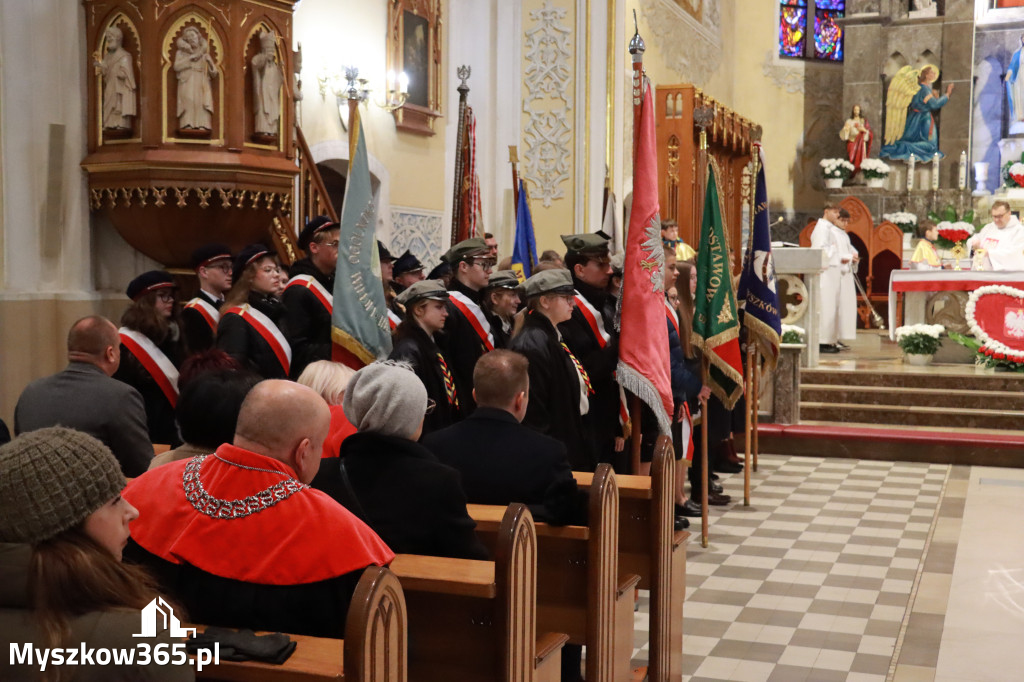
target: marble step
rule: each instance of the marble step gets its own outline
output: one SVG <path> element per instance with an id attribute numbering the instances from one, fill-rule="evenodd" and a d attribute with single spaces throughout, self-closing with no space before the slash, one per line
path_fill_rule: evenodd
<path id="1" fill-rule="evenodd" d="M 903 426 L 924 426 L 1011 430 L 1024 429 L 1024 411 L 995 409 L 971 409 L 906 405 L 805 402 L 800 401 L 801 421 L 806 420 L 837 422 L 854 422 L 878 425 Z"/>
<path id="2" fill-rule="evenodd" d="M 800 396 L 802 403 L 841 403 L 854 404 L 915 406 L 979 410 L 992 409 L 1024 411 L 1024 391 L 976 390 L 969 389 L 836 385 L 801 383 Z"/>
<path id="3" fill-rule="evenodd" d="M 870 386 L 947 389 L 1024 392 L 1024 374 L 977 372 L 970 368 L 964 369 L 944 367 L 924 367 L 917 371 L 888 372 L 884 370 L 801 370 L 801 384 L 852 386 Z"/>

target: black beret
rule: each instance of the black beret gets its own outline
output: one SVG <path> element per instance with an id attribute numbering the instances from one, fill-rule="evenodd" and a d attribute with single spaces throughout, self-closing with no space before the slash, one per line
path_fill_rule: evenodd
<path id="1" fill-rule="evenodd" d="M 274 254 L 268 247 L 260 243 L 248 245 L 241 250 L 234 259 L 233 268 L 233 280 L 237 282 L 248 265 L 265 256 Z"/>
<path id="2" fill-rule="evenodd" d="M 424 269 L 424 265 L 408 250 L 394 262 L 393 276 L 397 277 L 399 275 Z"/>
<path id="3" fill-rule="evenodd" d="M 314 218 L 309 221 L 299 235 L 298 246 L 305 251 L 308 251 L 309 246 L 317 234 L 325 230 L 336 229 L 340 227 L 339 223 L 333 221 L 327 216 L 322 215 Z"/>
<path id="4" fill-rule="evenodd" d="M 126 293 L 129 298 L 134 301 L 143 295 L 151 291 L 166 288 L 177 288 L 172 276 L 165 271 L 159 270 L 153 270 L 144 273 L 138 276 L 130 282 L 127 288 Z"/>
<path id="5" fill-rule="evenodd" d="M 219 260 L 231 260 L 232 256 L 230 249 L 226 246 L 222 244 L 207 244 L 198 248 L 192 253 L 190 262 L 193 269 L 197 271 L 199 267 L 207 266 Z"/>
<path id="6" fill-rule="evenodd" d="M 394 257 L 383 243 L 377 240 L 378 252 L 379 260 L 382 262 L 392 262 L 396 259 Z"/>
<path id="7" fill-rule="evenodd" d="M 450 275 L 452 272 L 452 265 L 447 261 L 442 259 L 442 261 L 428 273 L 427 279 L 438 279 L 444 276 Z"/>

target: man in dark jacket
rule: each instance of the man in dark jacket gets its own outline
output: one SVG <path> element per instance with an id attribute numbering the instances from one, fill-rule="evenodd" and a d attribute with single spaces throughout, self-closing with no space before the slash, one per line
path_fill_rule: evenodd
<path id="1" fill-rule="evenodd" d="M 293 379 L 298 377 L 308 364 L 317 360 L 331 360 L 331 317 L 333 306 L 333 291 L 338 252 L 340 226 L 325 216 L 320 216 L 310 221 L 299 235 L 299 246 L 310 255 L 293 263 L 289 271 L 290 279 L 282 296 L 285 308 L 285 326 L 289 343 L 293 354 L 290 373 Z"/>
<path id="2" fill-rule="evenodd" d="M 615 298 L 607 292 L 612 271 L 609 253 L 609 237 L 602 232 L 592 234 L 563 235 L 562 239 L 567 249 L 564 261 L 571 274 L 575 292 L 576 304 L 571 319 L 558 325 L 566 343 L 582 363 L 590 377 L 594 393 L 591 399 L 590 410 L 583 418 L 584 427 L 590 434 L 596 462 L 612 462 L 622 474 L 625 459 L 623 434 L 619 418 L 622 401 L 619 386 L 614 378 L 618 357 L 618 333 L 614 330 Z"/>
<path id="3" fill-rule="evenodd" d="M 488 321 L 481 305 L 482 290 L 487 286 L 490 274 L 496 264 L 483 238 L 473 238 L 454 244 L 444 257 L 452 266 L 453 276 L 450 286 L 449 314 L 445 325 L 444 350 L 453 363 L 451 368 L 462 404 L 464 414 L 470 414 L 476 405 L 471 398 L 473 369 L 479 357 L 495 347 L 495 340 Z"/>
<path id="4" fill-rule="evenodd" d="M 519 353 L 498 349 L 481 357 L 474 371 L 474 389 L 478 408 L 467 420 L 426 436 L 423 442 L 441 461 L 460 471 L 464 491 L 470 503 L 504 505 L 516 502 L 527 504 L 536 520 L 558 525 L 586 524 L 585 499 L 578 490 L 569 465 L 564 444 L 522 425 L 529 398 L 528 360 Z"/>
<path id="5" fill-rule="evenodd" d="M 72 325 L 67 341 L 69 364 L 64 370 L 54 375 L 36 380 L 27 386 L 21 395 L 15 409 L 14 426 L 16 434 L 59 425 L 85 432 L 100 440 L 113 452 L 127 477 L 137 476 L 146 471 L 153 456 L 153 451 L 147 428 L 146 415 L 141 395 L 135 388 L 112 378 L 120 363 L 120 340 L 117 329 L 106 317 L 90 316 L 79 320 Z"/>
<path id="6" fill-rule="evenodd" d="M 232 286 L 232 255 L 229 249 L 221 244 L 209 244 L 198 248 L 192 254 L 191 263 L 199 282 L 200 288 L 196 296 L 183 306 L 181 315 L 187 347 L 190 353 L 196 353 L 213 347 L 221 309 L 226 294 Z"/>

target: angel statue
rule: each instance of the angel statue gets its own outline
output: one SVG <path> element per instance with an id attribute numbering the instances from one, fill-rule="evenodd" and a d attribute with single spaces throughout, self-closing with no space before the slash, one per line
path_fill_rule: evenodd
<path id="1" fill-rule="evenodd" d="M 886 125 L 884 143 L 878 155 L 883 158 L 905 160 L 912 154 L 919 159 L 930 159 L 937 152 L 941 158 L 945 155 L 937 148 L 937 130 L 933 114 L 947 103 L 953 88 L 953 83 L 946 85 L 945 94 L 941 96 L 931 86 L 939 77 L 939 70 L 935 65 L 927 64 L 919 69 L 909 66 L 902 67 L 893 78 L 888 89 L 886 104 Z"/>
<path id="2" fill-rule="evenodd" d="M 869 156 L 872 140 L 872 130 L 867 120 L 862 114 L 860 104 L 855 104 L 852 108 L 850 117 L 845 123 L 840 132 L 840 138 L 847 143 L 847 153 L 849 161 L 854 165 L 854 174 L 859 171 L 861 162 Z"/>

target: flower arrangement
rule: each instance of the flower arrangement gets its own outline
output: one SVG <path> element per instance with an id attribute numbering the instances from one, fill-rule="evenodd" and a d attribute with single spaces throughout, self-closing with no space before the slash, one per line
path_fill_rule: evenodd
<path id="1" fill-rule="evenodd" d="M 781 342 L 787 344 L 802 344 L 805 340 L 805 330 L 801 327 L 794 325 L 781 324 L 781 329 L 782 333 Z"/>
<path id="2" fill-rule="evenodd" d="M 823 170 L 824 178 L 845 179 L 849 179 L 854 173 L 854 165 L 845 159 L 831 158 L 827 158 L 820 161 L 820 165 Z"/>
<path id="3" fill-rule="evenodd" d="M 880 159 L 872 158 L 862 160 L 861 169 L 865 178 L 870 179 L 887 177 L 891 171 L 891 167 Z"/>
<path id="4" fill-rule="evenodd" d="M 883 220 L 891 222 L 901 229 L 901 232 L 913 234 L 916 230 L 918 220 L 916 215 L 908 212 L 895 212 L 882 215 Z"/>
<path id="5" fill-rule="evenodd" d="M 952 249 L 959 242 L 965 241 L 973 235 L 975 231 L 974 225 L 966 222 L 959 221 L 952 223 L 946 221 L 938 222 L 938 237 L 935 242 L 936 246 L 943 249 Z"/>
<path id="6" fill-rule="evenodd" d="M 1022 153 L 1020 159 L 1016 161 L 1007 161 L 1001 169 L 1001 173 L 1003 185 L 1007 187 L 1024 187 L 1024 153 Z"/>
<path id="7" fill-rule="evenodd" d="M 940 336 L 946 329 L 941 325 L 915 324 L 898 327 L 895 331 L 896 340 L 899 346 L 906 354 L 925 355 L 933 355 L 941 345 Z"/>

